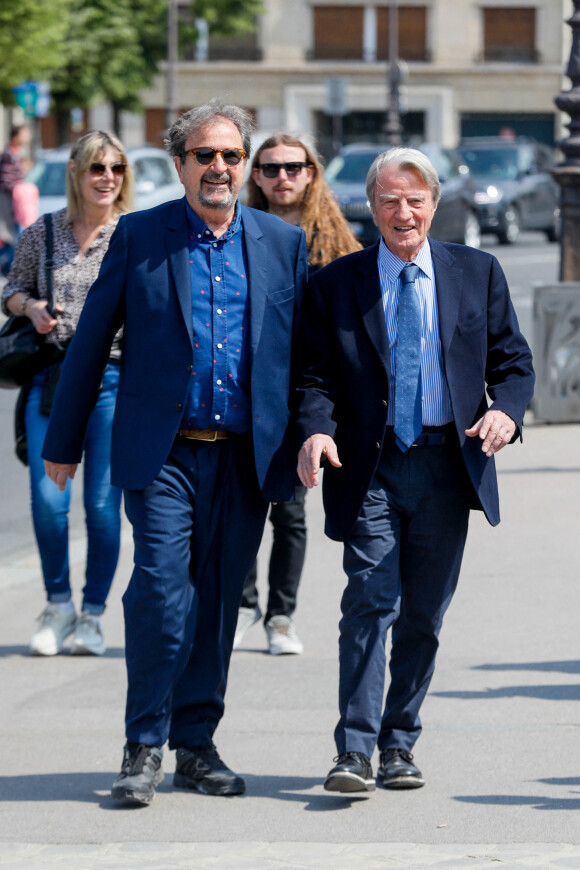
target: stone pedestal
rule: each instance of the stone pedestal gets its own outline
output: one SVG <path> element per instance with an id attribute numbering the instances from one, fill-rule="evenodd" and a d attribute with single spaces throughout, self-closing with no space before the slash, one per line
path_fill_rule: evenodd
<path id="1" fill-rule="evenodd" d="M 537 419 L 555 423 L 580 421 L 580 282 L 572 282 L 549 285 L 537 285 L 534 290 L 534 365 L 536 373 L 536 384 L 534 398 L 534 413 Z"/>

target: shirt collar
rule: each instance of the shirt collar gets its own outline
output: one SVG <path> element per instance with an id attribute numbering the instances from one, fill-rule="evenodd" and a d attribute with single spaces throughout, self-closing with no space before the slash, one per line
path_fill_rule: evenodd
<path id="1" fill-rule="evenodd" d="M 379 264 L 385 272 L 389 283 L 396 283 L 402 270 L 408 263 L 402 260 L 391 251 L 386 245 L 383 238 L 381 237 L 378 254 L 378 260 Z M 426 239 L 419 251 L 416 257 L 412 262 L 420 268 L 423 273 L 433 280 L 434 276 L 432 260 L 430 251 L 429 240 Z"/>
<path id="2" fill-rule="evenodd" d="M 207 226 L 192 208 L 186 198 L 186 210 L 188 222 L 191 230 L 195 235 L 199 235 L 203 238 L 209 238 L 214 239 L 213 232 L 210 231 L 209 235 L 205 235 L 205 231 L 209 228 Z M 234 234 L 240 230 L 241 226 L 241 209 L 236 201 L 234 217 L 226 232 L 220 238 L 220 240 L 230 239 Z"/>

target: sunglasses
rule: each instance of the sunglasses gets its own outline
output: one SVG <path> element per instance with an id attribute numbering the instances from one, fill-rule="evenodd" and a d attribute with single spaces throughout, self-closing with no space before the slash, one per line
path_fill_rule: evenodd
<path id="1" fill-rule="evenodd" d="M 101 162 L 94 162 L 90 164 L 89 169 L 90 174 L 94 177 L 100 177 L 104 175 L 109 167 L 115 177 L 124 176 L 127 167 L 125 163 L 117 162 L 108 166 Z"/>
<path id="2" fill-rule="evenodd" d="M 259 164 L 257 168 L 261 170 L 266 178 L 276 178 L 279 174 L 281 169 L 284 169 L 288 177 L 295 177 L 301 172 L 303 168 L 311 165 L 306 162 L 288 162 L 284 163 L 265 163 Z"/>
<path id="3" fill-rule="evenodd" d="M 195 157 L 196 161 L 199 165 L 206 166 L 211 165 L 214 161 L 217 155 L 221 156 L 226 165 L 231 166 L 237 166 L 247 154 L 244 150 L 236 148 L 230 148 L 222 150 L 203 147 L 199 148 L 192 148 L 185 152 L 185 156 L 191 154 Z"/>

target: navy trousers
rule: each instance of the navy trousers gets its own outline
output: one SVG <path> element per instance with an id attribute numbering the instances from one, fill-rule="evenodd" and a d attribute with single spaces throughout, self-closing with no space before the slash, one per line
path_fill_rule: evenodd
<path id="1" fill-rule="evenodd" d="M 344 567 L 348 580 L 341 604 L 339 652 L 340 671 L 339 692 L 340 718 L 334 734 L 338 752 L 359 751 L 371 757 L 375 749 L 400 748 L 411 750 L 421 731 L 419 711 L 432 677 L 443 616 L 456 589 L 467 532 L 470 506 L 470 486 L 455 439 L 449 446 L 412 447 L 403 454 L 392 440 L 385 443 L 378 468 L 354 528 L 344 547 Z M 387 629 L 391 628 L 390 684 L 383 709 Z"/>
<path id="2" fill-rule="evenodd" d="M 250 435 L 214 442 L 176 441 L 171 453 L 155 481 L 143 491 L 125 491 L 125 509 L 133 528 L 135 550 L 133 575 L 123 598 L 128 685 L 125 730 L 129 741 L 161 746 L 168 738 L 170 748 L 199 746 L 209 744 L 223 712 L 227 675 L 243 585 L 258 550 L 269 504 L 260 496 Z"/>

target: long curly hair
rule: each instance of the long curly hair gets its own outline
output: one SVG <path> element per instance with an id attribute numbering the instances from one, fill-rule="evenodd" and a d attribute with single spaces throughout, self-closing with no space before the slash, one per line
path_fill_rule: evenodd
<path id="1" fill-rule="evenodd" d="M 342 214 L 324 177 L 322 165 L 317 155 L 299 139 L 284 133 L 279 133 L 268 138 L 261 144 L 252 161 L 252 170 L 259 165 L 261 152 L 280 145 L 304 149 L 305 160 L 314 170 L 313 178 L 305 190 L 300 226 L 305 232 L 308 250 L 308 261 L 310 266 L 322 267 L 339 257 L 360 249 L 361 245 L 356 239 Z M 247 184 L 247 205 L 263 211 L 269 211 L 268 202 L 263 192 L 250 175 Z"/>

